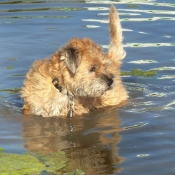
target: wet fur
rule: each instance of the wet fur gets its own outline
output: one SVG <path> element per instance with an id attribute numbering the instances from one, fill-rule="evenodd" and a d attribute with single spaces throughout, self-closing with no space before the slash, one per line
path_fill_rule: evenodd
<path id="1" fill-rule="evenodd" d="M 117 12 L 114 6 L 111 6 L 109 18 L 110 42 L 108 53 L 104 53 L 102 47 L 95 43 L 91 39 L 87 38 L 80 39 L 74 38 L 67 43 L 65 47 L 61 48 L 54 54 L 50 58 L 41 60 L 35 61 L 32 67 L 27 74 L 22 88 L 21 95 L 24 101 L 23 110 L 25 114 L 29 114 L 40 115 L 44 117 L 51 117 L 55 116 L 63 118 L 69 116 L 70 106 L 70 97 L 74 98 L 74 104 L 73 108 L 74 116 L 78 116 L 87 113 L 93 109 L 107 106 L 118 105 L 127 100 L 128 96 L 126 91 L 122 83 L 120 75 L 120 69 L 121 61 L 125 55 L 122 42 L 122 30 Z M 61 93 L 52 83 L 54 78 L 57 78 L 62 89 Z"/>

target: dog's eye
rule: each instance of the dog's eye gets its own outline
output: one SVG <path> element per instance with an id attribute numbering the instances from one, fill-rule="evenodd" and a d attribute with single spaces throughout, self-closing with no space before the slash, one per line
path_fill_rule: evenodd
<path id="1" fill-rule="evenodd" d="M 90 68 L 90 72 L 95 72 L 96 68 L 95 66 L 94 66 Z"/>

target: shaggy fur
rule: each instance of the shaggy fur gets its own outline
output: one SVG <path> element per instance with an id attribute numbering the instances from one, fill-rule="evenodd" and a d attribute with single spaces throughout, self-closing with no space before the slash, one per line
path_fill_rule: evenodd
<path id="1" fill-rule="evenodd" d="M 55 116 L 63 118 L 69 116 L 70 111 L 73 111 L 73 116 L 78 116 L 87 113 L 94 108 L 98 108 L 107 106 L 118 105 L 127 100 L 128 96 L 126 91 L 121 81 L 120 72 L 121 61 L 125 55 L 122 42 L 122 30 L 117 12 L 114 6 L 111 6 L 109 18 L 110 42 L 108 53 L 104 53 L 101 47 L 88 38 L 78 39 L 79 38 L 74 38 L 67 43 L 65 47 L 61 48 L 48 59 L 39 60 L 34 62 L 33 66 L 27 74 L 22 88 L 21 95 L 24 101 L 23 110 L 25 114 L 29 114 L 40 115 L 44 117 L 50 117 Z M 54 83 L 55 78 L 57 85 L 61 88 L 55 88 Z"/>

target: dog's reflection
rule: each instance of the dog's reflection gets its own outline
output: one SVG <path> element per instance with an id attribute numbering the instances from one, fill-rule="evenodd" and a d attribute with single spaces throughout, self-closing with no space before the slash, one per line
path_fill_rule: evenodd
<path id="1" fill-rule="evenodd" d="M 25 116 L 24 125 L 24 129 L 25 145 L 26 149 L 32 152 L 43 152 L 47 154 L 53 153 L 59 151 L 65 151 L 70 157 L 71 161 L 75 168 L 81 169 L 87 174 L 92 175 L 96 175 L 111 174 L 115 172 L 121 171 L 119 164 L 125 159 L 118 155 L 117 146 L 121 139 L 119 133 L 121 130 L 120 126 L 120 122 L 116 109 L 112 108 L 107 109 L 101 110 L 96 111 L 85 117 L 77 119 L 67 119 L 47 118 L 31 116 Z"/>

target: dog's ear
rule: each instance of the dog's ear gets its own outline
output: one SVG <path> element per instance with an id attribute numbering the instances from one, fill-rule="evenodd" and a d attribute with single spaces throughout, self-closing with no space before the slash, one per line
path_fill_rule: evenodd
<path id="1" fill-rule="evenodd" d="M 65 63 L 69 71 L 73 74 L 75 74 L 77 70 L 80 60 L 79 55 L 77 49 L 76 49 L 72 47 L 65 47 L 67 48 L 63 48 L 63 50 L 60 56 L 60 60 L 63 61 L 65 61 Z"/>

